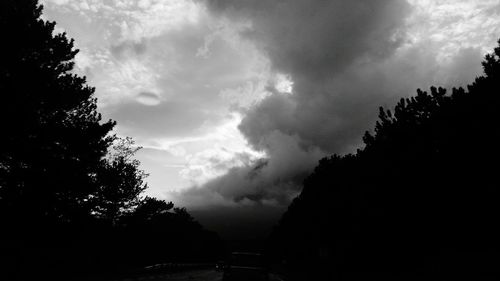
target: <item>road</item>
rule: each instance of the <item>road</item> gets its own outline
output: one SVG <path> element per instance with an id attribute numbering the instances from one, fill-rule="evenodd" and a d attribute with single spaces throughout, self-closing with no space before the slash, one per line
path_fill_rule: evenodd
<path id="1" fill-rule="evenodd" d="M 132 278 L 127 278 L 115 281 L 149 281 L 147 280 L 156 281 L 222 281 L 222 273 L 214 270 L 193 270 L 191 271 L 183 272 L 166 274 L 162 274 Z M 279 278 L 271 274 L 269 281 L 283 281 Z"/>
<path id="2" fill-rule="evenodd" d="M 222 273 L 218 272 L 214 270 L 194 270 L 190 271 L 173 273 L 160 274 L 131 278 L 126 278 L 113 281 L 145 281 L 149 280 L 154 281 L 222 281 Z"/>

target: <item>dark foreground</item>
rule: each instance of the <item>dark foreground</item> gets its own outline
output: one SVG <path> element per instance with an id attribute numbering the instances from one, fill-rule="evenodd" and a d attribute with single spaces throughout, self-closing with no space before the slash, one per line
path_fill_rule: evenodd
<path id="1" fill-rule="evenodd" d="M 144 280 L 167 281 L 183 281 L 187 280 L 192 281 L 221 281 L 223 277 L 223 273 L 210 269 L 202 269 L 198 270 L 191 270 L 183 272 L 167 273 L 154 274 L 150 275 L 145 275 L 133 277 L 128 277 L 120 279 L 114 279 L 109 281 L 129 281 Z M 269 281 L 282 281 L 284 280 L 280 277 L 271 273 L 269 276 Z"/>
<path id="2" fill-rule="evenodd" d="M 108 281 L 135 281 L 144 280 L 167 281 L 223 281 L 223 274 L 224 273 L 209 269 L 202 269 L 198 270 L 193 270 L 182 272 L 147 275 L 132 277 L 127 277 L 119 279 L 113 279 Z M 497 276 L 486 276 L 479 274 L 475 277 L 470 275 L 459 277 L 448 278 L 444 276 L 426 277 L 420 277 L 410 273 L 396 275 L 389 273 L 379 273 L 359 274 L 354 273 L 343 276 L 343 280 L 396 280 L 400 281 L 411 280 L 472 280 L 490 281 L 497 280 Z M 305 281 L 328 280 L 333 280 L 324 276 L 311 275 L 304 278 L 304 276 L 298 279 L 291 276 L 288 278 L 273 274 L 269 274 L 269 281 L 293 281 L 298 280 Z"/>
<path id="3" fill-rule="evenodd" d="M 145 274 L 141 276 L 129 277 L 122 278 L 118 279 L 113 279 L 109 281 L 131 281 L 142 280 L 171 281 L 182 281 L 186 280 L 193 281 L 217 281 L 222 280 L 222 273 L 218 272 L 214 270 L 206 269 L 200 269 L 198 270 L 193 270 L 182 272 L 167 273 L 149 274 Z"/>

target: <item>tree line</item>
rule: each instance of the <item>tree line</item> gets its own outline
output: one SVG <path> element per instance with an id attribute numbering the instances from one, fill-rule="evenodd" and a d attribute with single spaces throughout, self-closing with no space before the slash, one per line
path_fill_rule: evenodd
<path id="1" fill-rule="evenodd" d="M 500 47 L 496 47 L 482 62 L 484 73 L 465 89 L 453 88 L 450 95 L 444 88 L 431 87 L 429 92 L 418 89 L 416 96 L 401 99 L 393 110 L 381 109 L 374 129 L 363 136 L 364 147 L 353 154 L 329 156 L 321 160 L 310 176 L 304 181 L 301 193 L 291 204 L 271 236 L 269 250 L 277 260 L 285 263 L 297 280 L 354 280 L 386 280 L 392 278 L 403 280 L 450 280 L 454 279 L 492 277 L 498 273 L 500 246 L 498 223 L 500 212 L 500 193 L 498 177 L 498 160 L 500 156 L 500 98 Z"/>
<path id="2" fill-rule="evenodd" d="M 0 4 L 0 33 L 3 38 L 0 48 L 0 235 L 0 267 L 3 275 L 23 279 L 30 272 L 53 274 L 58 271 L 75 271 L 88 272 L 156 263 L 168 260 L 198 259 L 203 260 L 212 258 L 220 243 L 216 234 L 206 230 L 183 208 L 177 208 L 170 202 L 145 196 L 147 174 L 141 170 L 134 154 L 138 149 L 131 138 L 119 138 L 112 132 L 116 122 L 112 120 L 102 120 L 94 93 L 95 89 L 87 85 L 86 79 L 73 72 L 75 55 L 79 52 L 74 47 L 74 41 L 62 33 L 54 32 L 55 23 L 41 18 L 43 7 L 35 0 L 2 0 Z"/>

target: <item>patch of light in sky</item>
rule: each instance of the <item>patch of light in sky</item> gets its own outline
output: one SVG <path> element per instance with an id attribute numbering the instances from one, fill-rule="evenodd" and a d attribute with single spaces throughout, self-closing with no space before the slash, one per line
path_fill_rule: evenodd
<path id="1" fill-rule="evenodd" d="M 179 175 L 183 180 L 190 185 L 201 185 L 209 180 L 226 173 L 229 169 L 249 164 L 260 158 L 266 157 L 265 153 L 255 151 L 249 148 L 246 140 L 238 129 L 242 116 L 237 113 L 232 113 L 229 120 L 212 129 L 211 133 L 202 136 L 173 139 L 155 140 L 155 145 L 146 147 L 165 151 L 184 159 L 183 164 L 175 166 L 179 169 Z M 183 189 L 185 187 L 171 187 L 169 191 Z M 194 143 L 200 148 L 196 149 L 189 146 Z"/>
<path id="2" fill-rule="evenodd" d="M 410 40 L 409 45 L 414 44 L 422 41 L 431 43 L 436 45 L 437 57 L 438 62 L 445 63 L 457 53 L 462 48 L 472 47 L 481 49 L 482 53 L 488 52 L 495 46 L 497 37 L 500 32 L 499 19 L 491 16 L 494 9 L 498 9 L 500 4 L 498 0 L 443 0 L 439 1 L 429 0 L 408 0 L 408 2 L 414 6 L 415 11 L 408 20 L 409 28 L 408 33 Z"/>
<path id="3" fill-rule="evenodd" d="M 281 74 L 277 74 L 276 76 L 274 88 L 279 92 L 282 93 L 292 94 L 293 92 L 293 84 L 294 84 L 291 77 L 288 75 Z"/>

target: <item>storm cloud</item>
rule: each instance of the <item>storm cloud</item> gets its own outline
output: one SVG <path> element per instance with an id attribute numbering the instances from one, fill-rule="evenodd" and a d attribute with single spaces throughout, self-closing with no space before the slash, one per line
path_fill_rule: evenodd
<path id="1" fill-rule="evenodd" d="M 252 25 L 240 34 L 242 38 L 255 44 L 269 59 L 274 72 L 286 75 L 293 81 L 292 94 L 281 93 L 270 84 L 270 95 L 245 111 L 239 129 L 254 149 L 265 152 L 267 157 L 249 166 L 232 168 L 227 174 L 209 182 L 202 187 L 195 187 L 183 194 L 191 197 L 196 193 L 215 193 L 226 199 L 237 203 L 286 205 L 296 194 L 302 181 L 322 157 L 330 153 L 348 151 L 372 119 L 373 106 L 380 101 L 379 94 L 368 93 L 360 88 L 360 84 L 354 76 L 358 73 L 352 68 L 364 68 L 382 61 L 391 55 L 404 39 L 404 21 L 411 8 L 407 3 L 400 1 L 209 1 L 205 3 L 214 14 L 235 21 L 249 21 Z"/>
<path id="2" fill-rule="evenodd" d="M 309 0 L 282 0 L 270 1 L 248 0 L 150 0 L 146 1 L 44 0 L 44 17 L 57 21 L 57 31 L 67 31 L 81 51 L 76 58 L 76 71 L 87 76 L 90 85 L 96 87 L 96 94 L 103 117 L 117 120 L 116 134 L 132 137 L 145 149 L 136 154 L 143 169 L 149 173 L 147 195 L 166 199 L 187 207 L 203 222 L 214 222 L 221 216 L 224 224 L 260 220 L 276 217 L 300 191 L 302 181 L 325 155 L 353 152 L 360 147 L 362 134 L 374 126 L 379 106 L 392 107 L 399 98 L 413 95 L 417 88 L 464 86 L 481 73 L 480 59 L 495 46 L 500 33 L 499 0 Z"/>
<path id="3" fill-rule="evenodd" d="M 484 52 L 480 47 L 464 42 L 444 51 L 440 41 L 422 37 L 420 28 L 421 12 L 408 2 L 395 0 L 363 1 L 302 1 L 298 0 L 266 1 L 241 0 L 237 1 L 209 0 L 203 2 L 214 15 L 236 22 L 249 22 L 248 28 L 240 32 L 241 39 L 251 42 L 269 59 L 273 73 L 288 76 L 293 84 L 292 93 L 283 93 L 273 84 L 268 85 L 269 95 L 258 103 L 241 111 L 243 118 L 238 127 L 252 148 L 265 153 L 265 157 L 243 166 L 231 168 L 227 174 L 218 177 L 200 186 L 195 186 L 176 195 L 176 200 L 197 207 L 225 205 L 244 206 L 273 206 L 283 209 L 300 190 L 301 182 L 312 170 L 320 158 L 335 153 L 350 153 L 361 147 L 361 138 L 364 132 L 372 127 L 376 119 L 379 106 L 391 107 L 400 98 L 412 95 L 417 88 L 427 88 L 435 84 L 446 86 L 461 86 L 472 80 L 481 70 L 480 61 Z M 453 23 L 435 23 L 442 25 Z"/>

